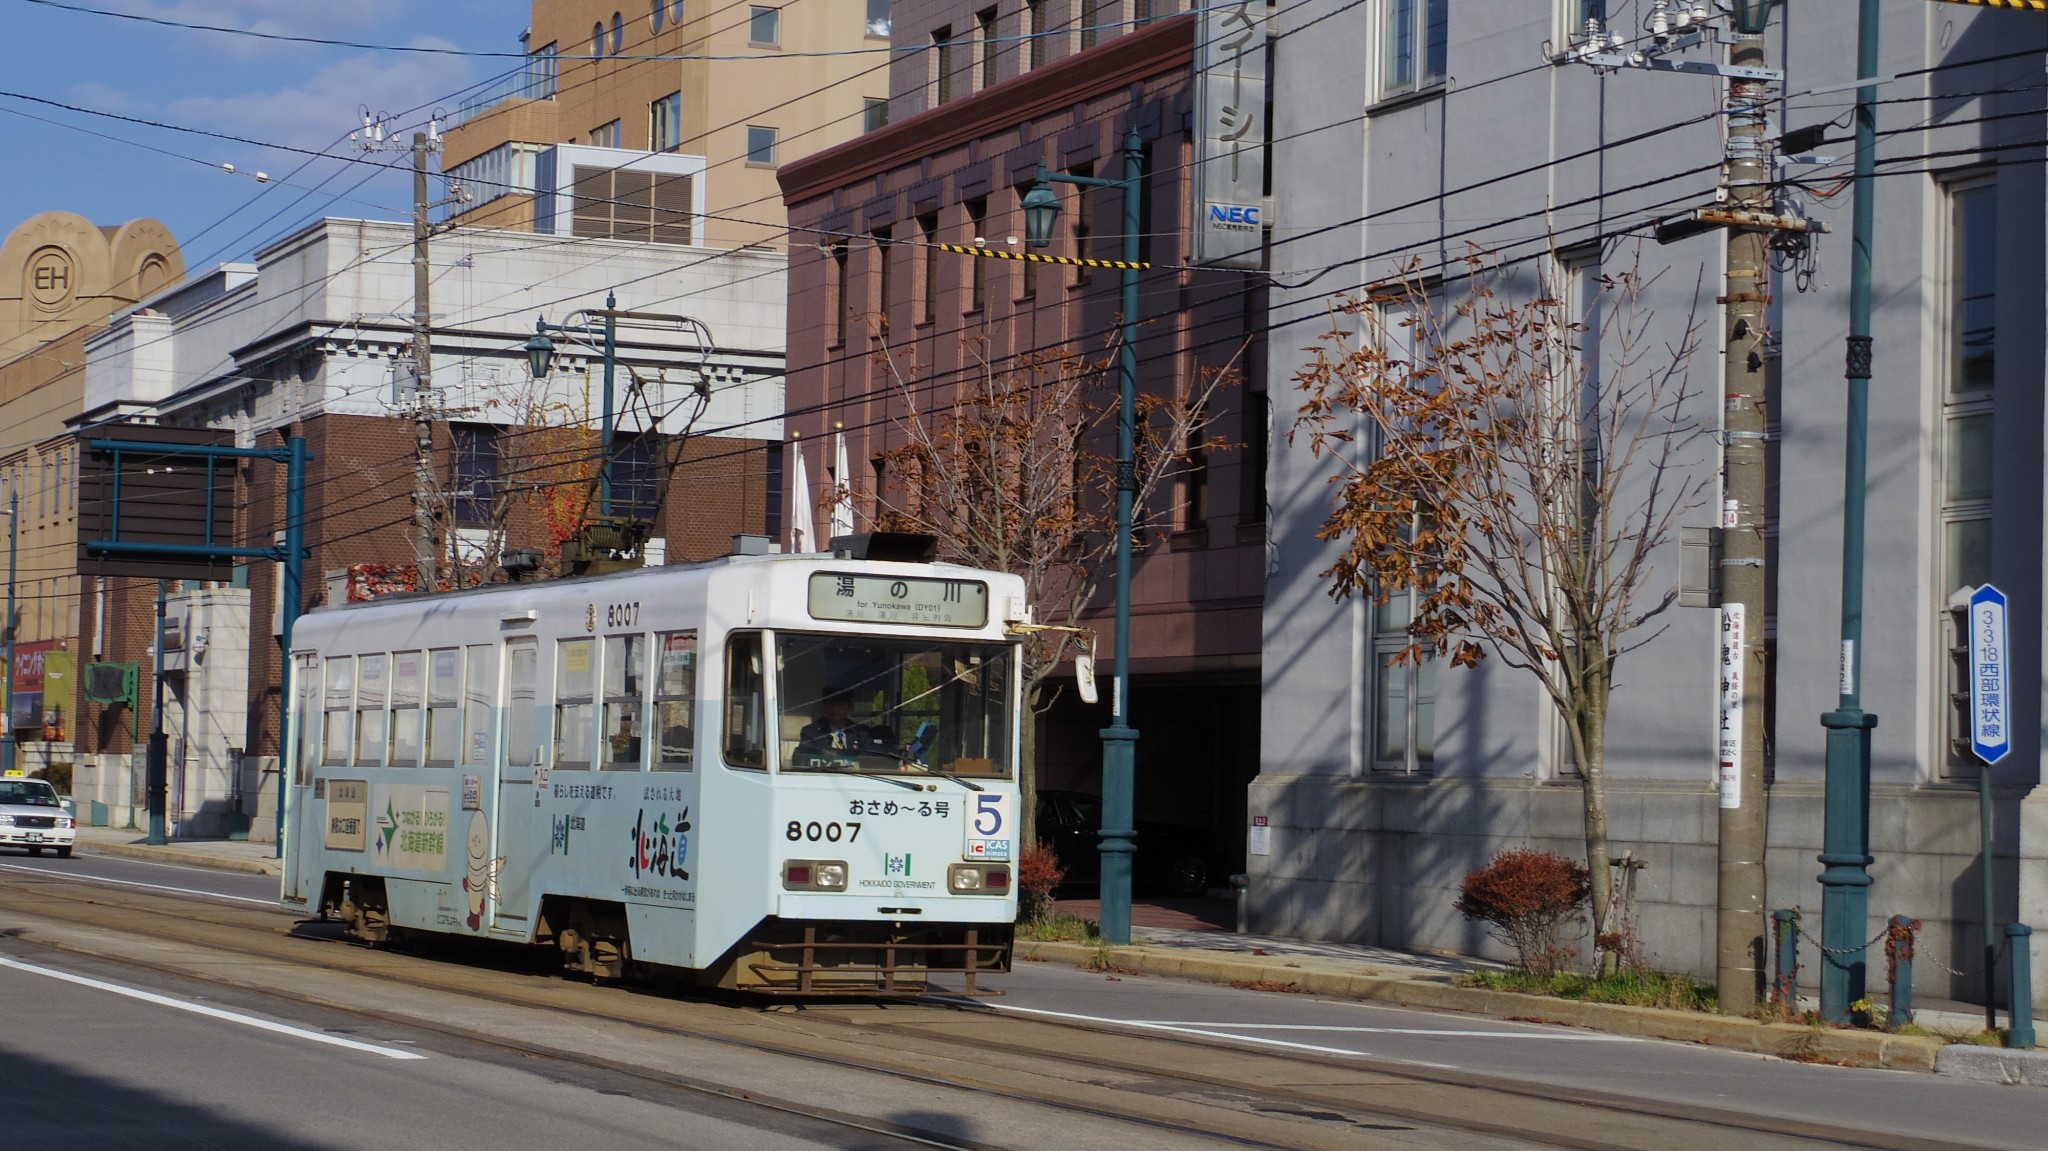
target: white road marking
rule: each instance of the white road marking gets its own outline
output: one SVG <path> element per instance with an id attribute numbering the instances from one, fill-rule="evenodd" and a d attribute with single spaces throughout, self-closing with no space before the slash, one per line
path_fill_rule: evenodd
<path id="1" fill-rule="evenodd" d="M 14 871 L 63 880 L 100 883 L 248 903 L 268 907 L 279 907 L 279 900 L 237 896 L 208 891 L 87 875 L 19 865 L 0 864 L 0 870 Z"/>
<path id="2" fill-rule="evenodd" d="M 1151 1031 L 1158 1031 L 1234 1041 L 1240 1043 L 1322 1054 L 1377 1057 L 1370 1051 L 1281 1040 L 1216 1029 L 1228 1027 L 1252 1029 L 1263 1025 L 1246 1024 L 1127 1020 L 1032 1008 L 1000 1003 L 988 1003 L 992 1010 Z M 1635 1037 L 1569 1032 L 1546 1033 L 1472 1030 L 1453 1031 L 1408 1028 L 1294 1027 L 1283 1025 L 1266 1025 L 1291 1030 L 1319 1030 L 1411 1035 L 1493 1038 L 1533 1038 L 1604 1042 L 1641 1042 Z M 1441 1068 L 1448 1065 L 1401 1058 L 1401 1062 Z"/>
<path id="3" fill-rule="evenodd" d="M 239 1013 L 181 1000 L 146 991 L 0 957 L 0 967 L 41 975 L 143 1001 L 276 1033 L 401 1060 L 426 1059 L 424 1055 L 304 1029 Z"/>
<path id="4" fill-rule="evenodd" d="M 1644 1041 L 1637 1036 L 1569 1031 L 1513 1031 L 1467 1030 L 1336 1025 L 1320 1025 L 1277 1023 L 1241 1023 L 1217 1021 L 1152 1021 L 1155 1025 L 1178 1027 L 1225 1027 L 1244 1030 L 1259 1030 L 1357 1033 L 1474 1038 L 1535 1039 L 1586 1042 L 1613 1042 L 1634 1043 Z"/>

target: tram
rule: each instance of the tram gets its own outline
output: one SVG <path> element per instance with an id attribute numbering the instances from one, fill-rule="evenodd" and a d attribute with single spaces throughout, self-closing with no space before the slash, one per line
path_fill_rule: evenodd
<path id="1" fill-rule="evenodd" d="M 932 973 L 1007 971 L 1012 940 L 1021 716 L 1019 635 L 1031 612 L 1019 577 L 933 562 L 929 538 L 874 535 L 839 553 L 738 554 L 710 562 L 331 606 L 308 612 L 294 628 L 282 906 L 339 917 L 364 942 L 428 932 L 558 948 L 567 969 L 609 979 L 639 973 L 731 989 L 791 993 L 919 990 Z"/>

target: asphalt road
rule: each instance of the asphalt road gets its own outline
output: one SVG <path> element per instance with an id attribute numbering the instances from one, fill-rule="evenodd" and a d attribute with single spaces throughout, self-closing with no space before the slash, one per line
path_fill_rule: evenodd
<path id="1" fill-rule="evenodd" d="M 2034 1150 L 2048 1141 L 2048 1095 L 1922 1074 L 1813 1066 L 1702 1047 L 1555 1027 L 1022 963 L 1010 976 L 989 980 L 1006 994 L 973 1002 L 969 1009 L 1019 1015 L 1085 1029 L 1186 1037 L 1190 1043 L 1233 1045 L 1341 1064 L 1351 1060 L 1469 1073 L 1533 1086 L 1562 1099 L 1586 1091 L 1997 1147 Z M 437 1115 L 471 1110 L 448 1100 L 473 1099 L 488 1112 L 533 1101 L 537 1134 L 557 1108 L 605 1107 L 592 1099 L 560 1100 L 520 1085 L 516 1070 L 494 1065 L 435 1067 L 363 1053 L 324 1053 L 319 1060 L 289 1059 L 270 1049 L 287 1037 L 242 1034 L 220 1048 L 229 1059 L 250 1059 L 256 1085 L 287 1074 L 290 1067 L 322 1067 L 320 1083 L 271 1085 L 278 1094 L 305 1103 L 306 1092 L 335 1092 L 326 1070 L 349 1077 L 350 1090 L 416 1088 L 393 1095 L 392 1130 L 442 1131 Z M 63 873 L 79 880 L 246 904 L 274 902 L 275 879 L 103 857 L 79 856 L 69 860 L 0 858 L 0 881 L 11 868 Z M 136 1003 L 64 987 L 71 1014 L 40 1015 L 42 1025 L 89 1018 L 109 1049 L 118 1047 L 112 1022 L 135 1014 Z M 218 1099 L 243 1113 L 253 1093 L 234 1073 L 191 1069 L 193 1079 L 222 1084 Z M 109 1074 L 87 1047 L 53 1060 L 53 1075 Z M 0 995 L 26 991 L 55 1001 L 52 987 L 22 988 L 23 980 L 56 981 L 7 968 L 0 971 Z M 781 1146 L 730 1141 L 728 1132 L 710 1128 L 685 1135 L 668 1131 L 656 1139 L 706 1138 L 705 1146 Z M 116 1098 L 146 1100 L 161 1084 L 115 1080 Z M 608 1122 L 635 1122 L 631 1108 L 603 1112 Z M 202 1025 L 200 1020 L 178 1018 L 165 1034 Z M 359 1138 L 336 1146 L 384 1146 Z M 427 1145 L 461 1146 L 432 1137 Z M 800 1141 L 804 1133 L 770 1133 Z M 849 1146 L 841 1137 L 819 1145 Z"/>

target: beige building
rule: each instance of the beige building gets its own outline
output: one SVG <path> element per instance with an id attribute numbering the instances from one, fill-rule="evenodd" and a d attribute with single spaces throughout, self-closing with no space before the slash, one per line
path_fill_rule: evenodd
<path id="1" fill-rule="evenodd" d="M 808 4 L 687 4 L 680 0 L 533 0 L 527 63 L 463 102 L 446 137 L 441 167 L 472 196 L 456 218 L 467 224 L 598 238 L 636 239 L 730 248 L 749 244 L 782 248 L 784 215 L 774 171 L 780 164 L 848 140 L 887 120 L 891 0 L 838 0 Z"/>
<path id="2" fill-rule="evenodd" d="M 13 723 L 23 744 L 22 766 L 31 770 L 69 759 L 79 677 L 75 672 L 99 653 L 79 650 L 81 601 L 76 565 L 78 494 L 76 441 L 65 423 L 83 409 L 87 337 L 106 327 L 111 317 L 184 278 L 183 256 L 166 226 L 149 218 L 103 228 L 71 212 L 47 211 L 18 226 L 0 247 L 0 510 L 11 496 L 18 497 L 19 521 L 15 544 L 16 658 L 12 669 Z"/>

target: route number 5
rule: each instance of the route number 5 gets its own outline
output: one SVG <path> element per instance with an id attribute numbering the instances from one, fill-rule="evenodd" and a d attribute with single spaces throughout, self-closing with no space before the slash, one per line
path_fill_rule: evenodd
<path id="1" fill-rule="evenodd" d="M 1015 797 L 1010 795 L 977 794 L 974 799 L 966 830 L 965 856 L 972 860 L 1008 860 L 1013 856 L 1013 821 Z"/>

